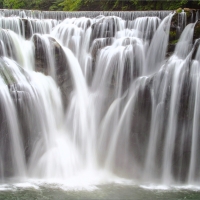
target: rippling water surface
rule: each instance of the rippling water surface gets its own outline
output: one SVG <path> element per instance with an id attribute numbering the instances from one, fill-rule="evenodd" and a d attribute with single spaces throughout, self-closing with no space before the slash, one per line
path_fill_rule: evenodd
<path id="1" fill-rule="evenodd" d="M 200 199 L 200 188 L 190 186 L 184 187 L 185 186 L 179 187 L 175 186 L 169 188 L 165 186 L 142 186 L 132 185 L 112 184 L 84 187 L 73 188 L 73 189 L 63 185 L 51 184 L 32 184 L 29 183 L 25 184 L 2 185 L 0 189 L 0 200 L 56 200 L 89 199 L 104 199 L 109 200 L 107 199 L 116 200 L 124 199 L 139 200 L 152 200 L 156 199 L 161 200 L 183 200 L 187 199 L 196 200 Z"/>

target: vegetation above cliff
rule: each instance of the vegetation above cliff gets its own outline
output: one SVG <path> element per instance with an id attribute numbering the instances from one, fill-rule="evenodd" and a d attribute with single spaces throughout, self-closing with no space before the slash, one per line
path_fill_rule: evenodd
<path id="1" fill-rule="evenodd" d="M 27 0 L 0 0 L 0 7 L 2 8 L 15 9 L 27 9 L 50 10 L 64 10 L 68 11 L 89 10 L 93 11 L 98 10 L 120 10 L 118 11 L 124 10 L 122 11 L 131 10 L 174 10 L 180 7 L 200 8 L 200 0 L 163 0 L 165 1 L 157 0 L 158 1 L 150 0 L 95 0 L 31 0 L 33 1 Z"/>

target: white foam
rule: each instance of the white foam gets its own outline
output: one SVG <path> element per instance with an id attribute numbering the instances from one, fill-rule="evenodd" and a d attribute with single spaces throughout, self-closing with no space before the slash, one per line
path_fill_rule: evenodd
<path id="1" fill-rule="evenodd" d="M 0 191 L 3 191 L 14 190 L 8 186 L 10 185 L 5 184 L 2 184 L 1 186 L 0 184 Z"/>
<path id="2" fill-rule="evenodd" d="M 140 185 L 141 188 L 149 190 L 168 190 L 171 188 L 169 186 L 163 185 Z"/>
<path id="3" fill-rule="evenodd" d="M 25 189 L 23 190 L 30 189 L 28 188 L 37 190 L 42 188 L 46 188 L 59 189 L 66 191 L 83 191 L 83 190 L 91 192 L 97 190 L 98 190 L 100 185 L 115 184 L 127 186 L 127 185 L 134 186 L 136 185 L 134 181 L 132 180 L 121 178 L 114 175 L 113 174 L 106 171 L 98 170 L 100 171 L 85 170 L 74 176 L 65 180 L 61 179 L 26 179 L 20 182 L 18 182 L 15 180 L 9 180 L 9 184 L 0 185 L 0 191 L 5 190 L 12 190 Z"/>
<path id="4" fill-rule="evenodd" d="M 196 191 L 200 191 L 200 186 L 196 185 L 183 185 L 181 186 L 172 186 L 176 189 L 181 190 L 189 190 Z"/>
<path id="5" fill-rule="evenodd" d="M 200 186 L 196 185 L 169 185 L 171 186 L 167 185 L 160 185 L 148 184 L 150 185 L 146 184 L 148 185 L 142 185 L 138 186 L 140 187 L 147 190 L 185 190 L 196 191 L 200 191 Z"/>
<path id="6" fill-rule="evenodd" d="M 24 188 L 24 189 L 28 188 L 39 189 L 39 186 L 36 185 L 31 183 L 26 182 L 24 183 L 17 183 L 12 185 L 15 186 L 17 188 Z"/>

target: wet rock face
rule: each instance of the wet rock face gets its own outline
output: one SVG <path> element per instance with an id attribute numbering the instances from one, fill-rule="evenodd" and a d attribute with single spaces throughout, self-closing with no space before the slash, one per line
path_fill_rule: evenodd
<path id="1" fill-rule="evenodd" d="M 61 46 L 54 40 L 52 42 L 54 47 L 55 57 L 56 75 L 56 79 L 57 83 L 61 90 L 63 102 L 63 103 L 66 108 L 69 101 L 71 91 L 72 93 L 73 87 L 73 82 L 67 59 Z"/>
<path id="2" fill-rule="evenodd" d="M 176 44 L 177 44 L 179 36 L 180 36 L 181 31 L 182 27 L 180 27 L 180 16 L 181 14 L 177 12 L 172 18 L 171 23 L 169 35 L 169 42 L 168 46 L 167 55 L 168 57 L 174 52 Z M 181 20 L 185 20 L 187 19 L 183 17 L 185 16 L 181 16 L 184 18 Z M 182 8 L 181 11 L 182 13 Z"/>
<path id="3" fill-rule="evenodd" d="M 195 26 L 194 29 L 193 41 L 194 41 L 200 37 L 200 21 L 198 21 Z"/>
<path id="4" fill-rule="evenodd" d="M 50 37 L 49 38 L 49 42 L 52 53 L 53 51 L 55 66 L 55 74 L 56 76 L 54 77 L 61 91 L 62 95 L 63 103 L 65 107 L 67 106 L 70 96 L 70 94 L 73 89 L 73 83 L 70 70 L 69 68 L 67 59 L 63 50 L 59 43 L 54 39 Z M 39 72 L 41 72 L 46 75 L 50 75 L 51 77 L 50 68 L 45 51 L 46 51 L 45 47 L 42 40 L 38 35 L 34 35 L 33 37 L 33 41 L 35 46 L 35 70 Z"/>
<path id="5" fill-rule="evenodd" d="M 194 43 L 192 54 L 191 58 L 192 60 L 196 59 L 196 57 L 200 43 L 200 38 L 199 38 L 195 40 Z"/>
<path id="6" fill-rule="evenodd" d="M 9 132 L 9 126 L 6 120 L 5 120 L 6 118 L 5 113 L 4 106 L 1 101 L 0 104 L 0 113 L 1 111 L 0 120 L 0 139 L 1 137 L 0 144 L 0 155 L 1 163 L 0 170 L 1 168 L 0 178 L 5 178 L 2 176 L 6 176 L 9 177 L 13 175 L 12 160 L 12 154 L 10 150 L 10 149 L 12 145 L 10 141 Z M 6 133 L 8 134 L 5 134 Z"/>
<path id="7" fill-rule="evenodd" d="M 32 39 L 35 47 L 35 67 L 36 71 L 44 73 L 46 75 L 48 75 L 48 70 L 47 61 L 45 57 L 45 49 L 42 44 L 42 40 L 38 35 L 34 35 Z"/>
<path id="8" fill-rule="evenodd" d="M 169 37 L 169 42 L 168 46 L 167 55 L 165 56 L 169 57 L 174 51 L 177 43 L 184 28 L 186 26 L 190 23 L 195 23 L 196 19 L 196 15 L 197 15 L 199 11 L 195 9 L 186 8 L 182 9 L 181 8 L 177 9 L 175 14 L 173 16 L 171 22 Z M 194 36 L 193 41 L 195 42 L 196 39 L 199 38 L 200 34 L 200 23 L 198 22 L 197 22 L 194 29 Z"/>
<path id="9" fill-rule="evenodd" d="M 26 19 L 23 18 L 22 20 L 24 28 L 25 33 L 23 34 L 25 34 L 25 38 L 28 39 L 30 39 L 31 35 L 32 35 L 31 30 L 30 22 Z"/>
<path id="10" fill-rule="evenodd" d="M 182 182 L 188 181 L 187 180 L 190 160 L 191 148 L 191 138 L 189 134 L 187 134 L 192 132 L 192 127 L 188 124 L 192 124 L 192 121 L 191 109 L 193 110 L 192 112 L 194 112 L 194 108 L 195 107 L 191 108 L 191 103 L 193 106 L 196 102 L 190 102 L 192 98 L 191 97 L 195 95 L 191 85 L 191 80 L 189 75 L 189 71 L 185 71 L 187 72 L 183 75 L 183 85 L 180 93 L 180 97 L 178 110 L 177 127 L 177 131 L 175 141 L 175 147 L 173 155 L 173 165 L 172 172 L 174 176 L 178 180 Z M 185 123 L 188 128 L 188 130 L 184 132 L 182 132 L 183 128 L 184 128 L 183 123 L 184 125 Z M 180 146 L 182 146 L 183 150 L 184 151 L 181 151 Z"/>
<path id="11" fill-rule="evenodd" d="M 98 51 L 107 46 L 111 45 L 112 43 L 112 38 L 102 38 L 100 39 L 95 39 L 92 45 L 91 46 L 91 52 L 92 56 L 96 61 L 96 58 Z"/>
<path id="12" fill-rule="evenodd" d="M 110 46 L 112 43 L 113 42 L 112 38 L 98 38 L 100 39 L 95 39 L 91 45 L 90 50 L 90 51 L 92 58 L 92 76 L 90 81 L 89 82 L 91 83 L 93 75 L 94 75 L 96 62 L 97 60 L 98 54 L 101 50 L 102 49 L 106 47 L 106 46 Z"/>
<path id="13" fill-rule="evenodd" d="M 21 87 L 20 85 L 16 83 L 17 84 L 9 85 L 9 90 L 15 104 L 19 122 L 20 126 L 20 132 L 23 144 L 24 152 L 26 161 L 28 164 L 28 162 L 33 146 L 32 147 L 30 140 L 31 142 L 33 138 L 37 138 L 40 136 L 37 134 L 41 132 L 40 127 L 36 122 L 37 121 L 33 113 L 33 109 L 32 99 L 28 91 L 27 92 L 25 87 Z M 32 123 L 27 123 L 28 120 L 26 119 L 28 119 L 35 125 L 31 126 L 29 125 Z M 30 116 L 29 112 L 33 114 Z"/>
<path id="14" fill-rule="evenodd" d="M 118 23 L 117 19 L 116 19 L 113 17 L 108 17 L 110 18 L 106 17 L 108 18 L 103 18 L 101 19 L 97 22 L 92 25 L 92 34 L 91 41 L 94 41 L 94 39 L 99 38 L 107 38 L 114 37 L 116 32 L 117 31 L 119 30 Z"/>
<path id="15" fill-rule="evenodd" d="M 131 123 L 131 129 L 130 146 L 131 152 L 134 152 L 134 156 L 141 165 L 142 166 L 144 166 L 144 164 L 146 152 L 148 145 L 150 129 L 151 121 L 152 102 L 151 95 L 151 91 L 150 85 L 146 84 L 143 88 L 139 89 L 137 96 L 137 100 L 132 114 L 132 119 L 130 120 L 134 123 Z"/>

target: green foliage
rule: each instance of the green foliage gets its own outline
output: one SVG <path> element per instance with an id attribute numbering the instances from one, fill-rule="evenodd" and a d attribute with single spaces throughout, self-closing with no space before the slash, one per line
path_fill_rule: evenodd
<path id="1" fill-rule="evenodd" d="M 167 0 L 168 6 L 169 6 L 169 10 L 176 10 L 177 8 L 181 8 L 185 6 L 187 4 L 188 0 L 178 0 L 170 1 L 172 0 Z"/>
<path id="2" fill-rule="evenodd" d="M 64 10 L 68 11 L 83 10 L 92 10 L 90 11 L 97 10 L 140 10 L 176 10 L 179 8 L 189 7 L 192 8 L 200 8 L 200 0 L 156 0 L 158 1 L 152 0 L 97 0 L 30 0 L 0 0 L 0 8 L 19 9 L 28 9 L 51 10 Z"/>
<path id="3" fill-rule="evenodd" d="M 169 35 L 172 37 L 175 37 L 176 35 L 176 31 L 170 31 Z"/>
<path id="4" fill-rule="evenodd" d="M 62 9 L 65 11 L 72 11 L 79 10 L 81 4 L 81 0 L 65 0 L 58 5 L 64 8 Z"/>
<path id="5" fill-rule="evenodd" d="M 176 44 L 177 44 L 178 40 L 178 39 L 174 40 L 169 43 L 173 45 Z"/>
<path id="6" fill-rule="evenodd" d="M 53 11 L 54 10 L 62 10 L 63 7 L 59 5 L 64 1 L 62 0 L 56 0 L 56 2 L 55 0 L 49 8 L 49 10 Z"/>
<path id="7" fill-rule="evenodd" d="M 130 0 L 130 3 L 133 5 L 137 5 L 138 4 L 138 0 Z"/>
<path id="8" fill-rule="evenodd" d="M 32 0 L 32 2 L 30 4 L 30 8 L 28 9 L 32 9 L 45 10 L 50 10 L 50 8 L 52 5 L 54 1 L 55 0 Z"/>
<path id="9" fill-rule="evenodd" d="M 3 4 L 4 0 L 0 0 L 0 8 L 2 9 L 3 8 Z"/>
<path id="10" fill-rule="evenodd" d="M 12 9 L 10 8 L 15 9 L 26 8 L 27 7 L 27 3 L 29 3 L 25 0 L 4 0 L 3 3 L 3 7 L 5 8 L 7 8 Z"/>
<path id="11" fill-rule="evenodd" d="M 31 0 L 33 1 L 27 0 L 0 0 L 0 1 L 4 2 L 2 4 L 3 8 L 14 9 L 34 9 L 45 10 L 49 10 L 50 6 L 53 4 L 53 0 Z"/>

